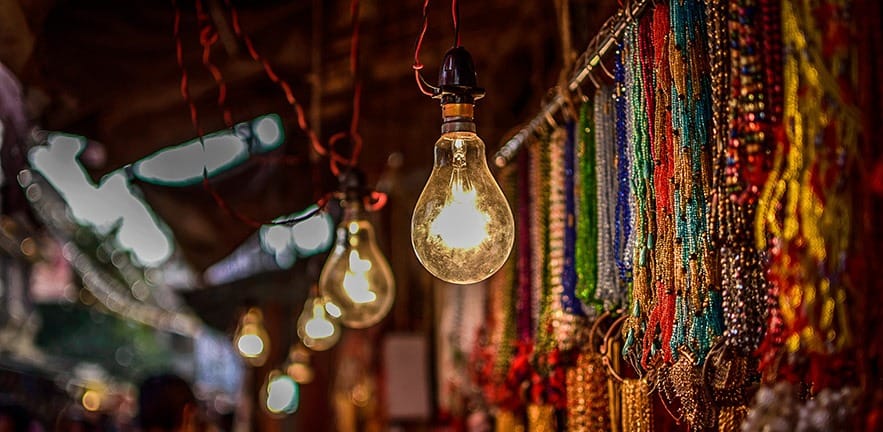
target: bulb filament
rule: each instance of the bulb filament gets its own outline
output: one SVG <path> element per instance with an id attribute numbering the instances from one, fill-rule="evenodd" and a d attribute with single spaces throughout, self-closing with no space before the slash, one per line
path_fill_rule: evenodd
<path id="1" fill-rule="evenodd" d="M 450 183 L 451 192 L 447 201 L 435 220 L 430 224 L 430 236 L 437 236 L 447 248 L 470 249 L 479 246 L 488 236 L 488 225 L 490 221 L 490 216 L 477 208 L 477 192 L 465 174 L 466 166 L 465 156 L 466 152 L 466 147 L 461 140 L 455 140 L 453 146 L 453 171 Z"/>
<path id="2" fill-rule="evenodd" d="M 349 267 L 345 274 L 342 282 L 344 290 L 353 302 L 359 304 L 369 303 L 375 301 L 377 297 L 375 293 L 370 289 L 370 283 L 368 277 L 368 273 L 372 267 L 372 262 L 361 258 L 357 250 L 351 250 L 349 257 Z"/>

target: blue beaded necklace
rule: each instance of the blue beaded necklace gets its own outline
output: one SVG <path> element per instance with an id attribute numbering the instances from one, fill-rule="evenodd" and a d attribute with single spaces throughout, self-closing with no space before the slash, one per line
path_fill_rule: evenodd
<path id="1" fill-rule="evenodd" d="M 631 283 L 632 273 L 632 258 L 626 249 L 630 239 L 631 231 L 631 210 L 630 203 L 631 197 L 629 179 L 629 158 L 627 152 L 628 145 L 627 130 L 626 100 L 623 90 L 625 83 L 625 70 L 621 48 L 616 54 L 614 73 L 617 88 L 615 101 L 616 113 L 617 181 L 617 201 L 615 209 L 615 222 L 614 253 L 620 281 L 624 286 L 629 287 Z"/>

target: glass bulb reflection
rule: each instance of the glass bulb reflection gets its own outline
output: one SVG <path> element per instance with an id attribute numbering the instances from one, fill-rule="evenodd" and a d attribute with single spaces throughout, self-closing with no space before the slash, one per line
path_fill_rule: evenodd
<path id="1" fill-rule="evenodd" d="M 364 218 L 361 203 L 346 203 L 344 218 L 338 227 L 336 243 L 324 266 L 320 276 L 319 287 L 322 293 L 337 309 L 326 307 L 327 312 L 339 312 L 341 323 L 352 328 L 365 328 L 376 324 L 386 316 L 392 305 L 395 294 L 394 280 L 388 262 L 377 247 L 372 225 Z"/>
<path id="2" fill-rule="evenodd" d="M 265 363 L 269 353 L 269 337 L 263 324 L 262 313 L 258 308 L 250 308 L 241 318 L 237 329 L 235 333 L 234 344 L 238 352 L 246 361 L 250 365 L 254 367 L 260 367 Z"/>
<path id="3" fill-rule="evenodd" d="M 474 132 L 459 131 L 442 134 L 435 146 L 435 161 L 433 170 L 419 198 L 413 214 L 411 234 L 413 247 L 419 260 L 428 271 L 438 278 L 452 283 L 465 284 L 478 282 L 485 279 L 497 271 L 506 262 L 514 242 L 514 220 L 507 201 L 487 166 L 484 143 Z"/>
<path id="4" fill-rule="evenodd" d="M 335 345 L 339 339 L 341 331 L 335 318 L 331 317 L 326 311 L 326 302 L 324 298 L 316 297 L 307 299 L 302 312 L 298 319 L 297 328 L 298 335 L 305 346 L 315 351 L 323 351 L 329 349 Z"/>

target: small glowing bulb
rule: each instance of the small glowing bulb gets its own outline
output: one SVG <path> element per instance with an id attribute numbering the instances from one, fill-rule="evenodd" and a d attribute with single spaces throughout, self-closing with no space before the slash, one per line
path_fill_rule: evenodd
<path id="1" fill-rule="evenodd" d="M 259 336 L 255 334 L 245 334 L 238 339 L 237 344 L 239 351 L 248 357 L 257 357 L 263 352 L 264 348 L 263 342 Z"/>
<path id="2" fill-rule="evenodd" d="M 413 247 L 419 260 L 428 271 L 438 278 L 452 283 L 467 284 L 482 281 L 497 271 L 506 262 L 514 242 L 514 220 L 507 201 L 487 166 L 484 143 L 474 132 L 463 130 L 444 133 L 435 145 L 435 163 L 431 174 L 419 198 L 413 214 L 411 234 Z"/>
<path id="3" fill-rule="evenodd" d="M 262 313 L 258 308 L 250 308 L 241 318 L 237 329 L 235 333 L 235 346 L 240 354 L 251 366 L 258 367 L 262 366 L 266 361 L 269 354 L 269 337 L 263 324 Z"/>
<path id="4" fill-rule="evenodd" d="M 292 413 L 296 411 L 299 405 L 299 386 L 291 377 L 276 370 L 275 370 L 268 375 L 267 381 L 262 390 L 264 402 L 264 408 L 272 415 L 281 417 Z"/>
<path id="5" fill-rule="evenodd" d="M 284 372 L 299 384 L 307 384 L 313 381 L 314 375 L 310 362 L 310 353 L 303 346 L 293 346 L 290 350 L 287 364 L 284 369 Z"/>
<path id="6" fill-rule="evenodd" d="M 389 311 L 394 300 L 395 292 L 394 280 L 388 263 L 376 244 L 373 228 L 363 215 L 364 211 L 360 202 L 347 202 L 343 220 L 338 227 L 336 243 L 324 266 L 320 276 L 319 289 L 335 307 L 324 306 L 331 316 L 337 312 L 343 325 L 353 328 L 365 328 L 377 324 Z"/>
<path id="7" fill-rule="evenodd" d="M 101 393 L 95 390 L 89 390 L 85 391 L 82 396 L 81 401 L 83 408 L 89 411 L 98 411 L 101 407 L 102 398 Z"/>
<path id="8" fill-rule="evenodd" d="M 323 351 L 329 349 L 335 345 L 339 339 L 340 335 L 340 329 L 338 324 L 335 319 L 326 313 L 327 303 L 324 298 L 318 297 L 308 298 L 305 304 L 302 312 L 298 319 L 297 328 L 297 332 L 302 341 L 305 346 L 315 351 Z"/>

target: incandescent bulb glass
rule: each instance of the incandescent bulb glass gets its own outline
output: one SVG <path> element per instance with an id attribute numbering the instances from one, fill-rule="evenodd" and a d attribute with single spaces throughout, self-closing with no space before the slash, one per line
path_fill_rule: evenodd
<path id="1" fill-rule="evenodd" d="M 238 352 L 246 361 L 250 365 L 254 367 L 260 367 L 265 363 L 269 353 L 269 337 L 263 323 L 262 313 L 259 308 L 251 307 L 240 319 L 239 324 L 235 333 L 234 342 Z"/>
<path id="2" fill-rule="evenodd" d="M 319 286 L 321 292 L 339 311 L 341 323 L 352 328 L 365 328 L 376 324 L 386 316 L 392 305 L 395 294 L 394 280 L 388 263 L 376 244 L 373 227 L 365 218 L 362 203 L 358 200 L 349 200 L 344 203 L 344 217 L 337 229 L 336 243 L 327 259 L 320 275 Z M 326 312 L 335 310 L 326 306 Z"/>
<path id="3" fill-rule="evenodd" d="M 514 242 L 514 221 L 508 202 L 487 166 L 484 143 L 472 130 L 458 130 L 463 125 L 455 125 L 452 130 L 443 134 L 435 145 L 435 160 L 432 172 L 418 200 L 413 214 L 411 234 L 412 244 L 419 260 L 428 271 L 438 278 L 452 283 L 467 284 L 482 281 L 497 271 L 506 262 Z M 459 120 L 469 119 L 474 131 L 474 125 L 471 121 L 472 105 L 457 107 Z M 446 119 L 451 109 L 446 105 Z"/>
<path id="4" fill-rule="evenodd" d="M 487 166 L 484 142 L 475 134 L 476 128 L 473 120 L 474 102 L 484 96 L 484 90 L 478 87 L 474 64 L 470 54 L 460 45 L 447 52 L 440 68 L 438 87 L 433 88 L 433 97 L 441 100 L 443 122 L 442 135 L 435 145 L 433 170 L 418 200 L 412 217 L 411 230 L 412 245 L 421 264 L 437 278 L 453 283 L 466 284 L 482 281 L 500 269 L 507 259 L 514 243 L 514 219 L 506 199 Z"/>
<path id="5" fill-rule="evenodd" d="M 340 337 L 341 330 L 336 319 L 326 312 L 326 300 L 321 297 L 311 297 L 306 302 L 303 310 L 298 319 L 297 326 L 297 332 L 303 344 L 307 347 L 315 351 L 323 351 L 329 349 L 335 345 Z"/>

